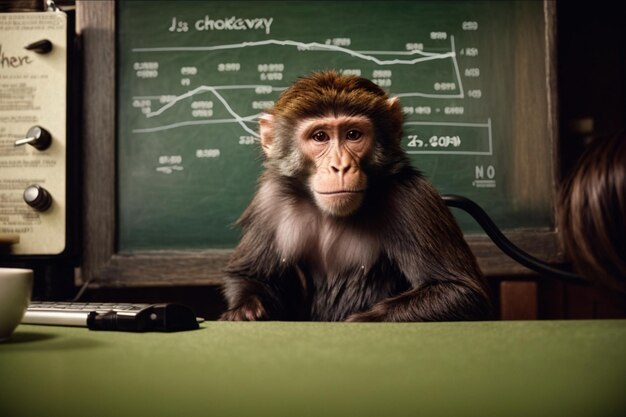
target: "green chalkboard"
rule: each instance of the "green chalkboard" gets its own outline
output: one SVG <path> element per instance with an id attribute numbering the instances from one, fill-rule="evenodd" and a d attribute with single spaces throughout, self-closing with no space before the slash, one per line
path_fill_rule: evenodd
<path id="1" fill-rule="evenodd" d="M 369 77 L 401 100 L 407 118 L 402 141 L 413 162 L 444 193 L 457 193 L 476 200 L 503 229 L 544 229 L 552 227 L 553 143 L 551 132 L 549 40 L 545 4 L 540 1 L 432 1 L 249 1 L 120 1 L 117 6 L 117 54 L 118 249 L 121 254 L 147 250 L 229 248 L 235 245 L 240 235 L 234 223 L 252 197 L 262 161 L 256 130 L 258 117 L 293 80 L 312 71 L 330 69 Z M 472 221 L 460 215 L 459 220 L 468 234 L 479 231 Z"/>

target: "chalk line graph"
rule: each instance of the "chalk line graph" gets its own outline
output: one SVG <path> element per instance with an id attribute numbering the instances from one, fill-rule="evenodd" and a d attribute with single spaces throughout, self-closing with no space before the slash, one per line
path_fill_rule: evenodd
<path id="1" fill-rule="evenodd" d="M 391 96 L 402 98 L 418 97 L 432 99 L 465 99 L 463 84 L 458 63 L 454 36 L 450 35 L 449 50 L 439 52 L 429 52 L 421 50 L 394 51 L 386 50 L 377 50 L 359 51 L 335 45 L 331 45 L 314 42 L 303 42 L 272 39 L 261 41 L 208 46 L 188 46 L 133 48 L 132 52 L 137 54 L 152 53 L 181 53 L 244 49 L 268 46 L 296 48 L 298 53 L 319 52 L 338 53 L 381 66 L 381 68 L 416 66 L 426 62 L 440 60 L 451 60 L 454 87 L 453 91 L 430 93 L 421 91 L 405 91 L 390 93 Z M 151 107 L 142 109 L 146 119 L 158 120 L 163 117 L 178 104 L 186 100 L 192 100 L 202 95 L 211 94 L 223 107 L 228 117 L 211 118 L 192 120 L 179 120 L 150 127 L 133 128 L 132 133 L 143 134 L 159 132 L 190 126 L 225 124 L 238 124 L 245 133 L 258 141 L 259 135 L 256 129 L 256 124 L 263 111 L 245 115 L 235 110 L 227 98 L 229 91 L 237 90 L 253 93 L 260 88 L 265 94 L 281 92 L 288 87 L 266 84 L 201 85 L 178 95 L 155 95 L 133 96 L 133 100 L 144 100 L 155 101 L 161 105 L 153 111 Z M 486 129 L 487 150 L 446 150 L 446 154 L 483 155 L 491 155 L 493 151 L 492 147 L 491 118 L 485 123 L 471 123 L 406 121 L 406 127 L 437 126 L 472 128 L 482 130 Z M 409 150 L 409 153 L 430 154 L 443 153 L 438 150 Z"/>
<path id="2" fill-rule="evenodd" d="M 260 113 L 247 116 L 241 116 L 231 107 L 229 103 L 218 91 L 223 90 L 255 89 L 260 88 L 269 88 L 273 91 L 282 91 L 287 87 L 274 87 L 267 85 L 242 85 L 220 86 L 212 86 L 202 85 L 196 88 L 176 97 L 158 109 L 157 110 L 146 113 L 146 118 L 151 118 L 159 116 L 179 102 L 205 92 L 211 92 L 222 104 L 226 110 L 232 117 L 232 119 L 220 119 L 198 120 L 184 121 L 148 128 L 133 129 L 133 133 L 149 133 L 172 129 L 185 126 L 196 125 L 203 125 L 229 123 L 237 123 L 248 133 L 256 137 L 259 137 L 257 132 L 249 128 L 246 123 L 253 122 L 258 119 Z M 133 99 L 152 99 L 159 98 L 162 96 L 137 96 Z"/>
<path id="3" fill-rule="evenodd" d="M 443 52 L 427 52 L 422 50 L 400 51 L 356 51 L 341 46 L 324 44 L 316 42 L 303 42 L 272 39 L 253 42 L 245 42 L 221 45 L 137 48 L 131 50 L 135 53 L 158 52 L 205 52 L 225 50 L 251 48 L 271 45 L 285 47 L 295 47 L 300 52 L 314 51 L 319 52 L 331 52 L 344 54 L 382 66 L 401 65 L 415 65 L 432 60 L 451 59 L 453 64 L 456 84 L 458 92 L 448 93 L 401 92 L 392 95 L 400 98 L 411 97 L 458 99 L 464 98 L 464 92 L 456 55 L 454 36 L 450 35 L 450 50 Z M 271 89 L 272 92 L 283 90 L 287 87 L 278 87 L 270 85 L 236 85 L 222 86 L 202 85 L 176 96 L 158 109 L 144 113 L 147 119 L 151 119 L 159 116 L 178 103 L 197 95 L 209 92 L 222 104 L 232 119 L 193 120 L 176 122 L 154 127 L 133 129 L 133 133 L 149 133 L 178 128 L 183 126 L 234 123 L 239 124 L 243 130 L 258 138 L 256 131 L 249 128 L 246 123 L 255 121 L 259 117 L 260 113 L 244 116 L 237 113 L 219 91 L 238 89 L 244 90 L 262 88 Z M 418 57 L 409 59 L 380 59 L 375 55 L 388 56 L 395 55 L 399 56 Z M 134 96 L 133 99 L 155 99 L 157 96 Z"/>
<path id="4" fill-rule="evenodd" d="M 260 41 L 208 46 L 151 47 L 147 48 L 132 48 L 131 51 L 135 53 L 160 52 L 209 52 L 213 51 L 252 48 L 271 45 L 295 47 L 300 52 L 314 51 L 319 52 L 331 52 L 343 54 L 365 61 L 369 61 L 381 66 L 402 65 L 415 65 L 429 61 L 435 60 L 450 59 L 453 64 L 458 93 L 442 94 L 434 93 L 410 92 L 395 94 L 400 97 L 447 98 L 464 98 L 464 90 L 457 60 L 456 46 L 454 36 L 450 34 L 450 49 L 445 52 L 427 52 L 422 50 L 400 51 L 356 51 L 341 46 L 324 44 L 316 42 L 304 42 L 272 39 Z M 379 59 L 374 55 L 387 55 L 410 56 L 419 55 L 419 57 L 411 59 Z"/>
<path id="5" fill-rule="evenodd" d="M 430 60 L 454 58 L 456 54 L 454 51 L 454 37 L 451 35 L 452 48 L 450 52 L 441 53 L 425 52 L 421 50 L 405 51 L 378 51 L 362 52 L 349 49 L 341 46 L 324 44 L 316 42 L 303 42 L 288 40 L 267 39 L 269 40 L 210 46 L 157 47 L 145 48 L 132 48 L 131 52 L 206 52 L 233 49 L 240 49 L 272 45 L 275 46 L 288 46 L 297 48 L 299 52 L 314 51 L 318 52 L 323 51 L 341 53 L 366 61 L 370 61 L 378 65 L 384 66 L 391 65 L 413 65 Z M 420 55 L 420 57 L 412 59 L 397 59 L 385 60 L 375 57 L 374 54 L 385 55 Z"/>

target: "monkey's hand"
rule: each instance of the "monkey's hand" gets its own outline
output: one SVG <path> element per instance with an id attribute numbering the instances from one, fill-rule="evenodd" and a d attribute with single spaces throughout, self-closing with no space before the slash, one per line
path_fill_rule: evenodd
<path id="1" fill-rule="evenodd" d="M 246 303 L 225 312 L 220 316 L 220 320 L 225 321 L 249 321 L 266 320 L 269 318 L 265 309 L 259 299 L 255 297 L 251 297 Z"/>
<path id="2" fill-rule="evenodd" d="M 388 310 L 384 304 L 381 303 L 374 306 L 369 310 L 363 312 L 351 314 L 346 320 L 348 322 L 382 322 L 389 321 L 388 316 Z"/>

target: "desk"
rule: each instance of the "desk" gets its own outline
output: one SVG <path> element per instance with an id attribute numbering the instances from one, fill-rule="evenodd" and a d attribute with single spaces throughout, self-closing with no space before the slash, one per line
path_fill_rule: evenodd
<path id="1" fill-rule="evenodd" d="M 179 417 L 202 416 L 431 416 L 524 416 L 626 416 L 626 320 L 599 321 L 554 321 L 392 324 L 308 323 L 248 323 L 206 322 L 199 330 L 174 334 L 97 332 L 86 329 L 20 325 L 9 343 L 0 344 L 0 415 L 6 417 L 33 416 L 51 417 L 62 416 L 160 416 Z"/>

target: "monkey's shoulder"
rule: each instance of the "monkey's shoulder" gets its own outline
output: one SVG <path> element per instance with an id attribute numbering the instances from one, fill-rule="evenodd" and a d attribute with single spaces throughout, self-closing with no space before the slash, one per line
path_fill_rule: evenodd
<path id="1" fill-rule="evenodd" d="M 440 236 L 446 238 L 460 236 L 460 230 L 456 221 L 437 190 L 420 172 L 414 169 L 406 169 L 389 179 L 373 198 L 375 212 L 369 213 L 367 217 L 376 224 L 379 229 L 383 230 L 389 235 L 401 240 L 413 242 L 417 240 L 424 240 L 424 236 Z"/>
<path id="2" fill-rule="evenodd" d="M 386 212 L 394 211 L 433 210 L 441 209 L 444 205 L 439 193 L 433 185 L 421 172 L 414 168 L 409 166 L 395 174 L 387 177 L 376 185 L 376 190 L 372 195 L 372 199 L 378 202 Z"/>

